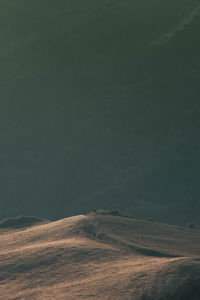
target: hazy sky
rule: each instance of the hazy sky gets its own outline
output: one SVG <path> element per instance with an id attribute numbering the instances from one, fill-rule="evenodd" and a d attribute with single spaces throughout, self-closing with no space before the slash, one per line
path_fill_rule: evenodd
<path id="1" fill-rule="evenodd" d="M 20 214 L 37 215 L 50 218 L 56 218 L 89 210 L 93 207 L 106 208 L 117 208 L 139 216 L 152 217 L 165 221 L 181 223 L 198 218 L 199 200 L 199 186 L 198 182 L 199 170 L 199 71 L 199 27 L 200 23 L 198 1 L 175 0 L 171 1 L 84 1 L 22 1 L 2 1 L 0 5 L 1 35 L 0 64 L 0 101 L 0 132 L 1 136 L 0 155 L 1 162 L 0 175 L 1 179 L 0 210 L 1 218 Z"/>

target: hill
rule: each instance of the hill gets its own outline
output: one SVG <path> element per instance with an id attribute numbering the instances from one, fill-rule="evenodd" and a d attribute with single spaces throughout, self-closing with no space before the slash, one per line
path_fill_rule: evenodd
<path id="1" fill-rule="evenodd" d="M 38 217 L 30 216 L 19 216 L 17 217 L 16 217 L 5 219 L 0 222 L 0 228 L 11 228 L 11 229 L 27 227 L 37 224 L 39 224 L 43 222 L 48 222 Z"/>
<path id="2" fill-rule="evenodd" d="M 9 0 L 0 3 L 1 36 L 0 63 L 1 104 L 0 115 L 1 186 L 0 195 L 1 201 L 0 218 L 16 215 L 27 214 L 40 215 L 48 219 L 57 219 L 77 213 L 83 214 L 93 207 L 109 209 L 113 206 L 138 217 L 146 217 L 174 224 L 199 223 L 200 198 L 199 179 L 200 174 L 199 111 L 200 62 L 199 55 L 200 48 L 199 35 L 200 22 L 199 9 L 199 0 L 133 0 L 86 1 L 74 0 L 67 1 Z"/>
<path id="3" fill-rule="evenodd" d="M 76 216 L 52 222 L 34 225 L 32 227 L 20 228 L 0 229 L 0 283 L 1 288 L 0 300 L 12 299 L 113 299 L 156 300 L 161 299 L 184 300 L 189 299 L 194 300 L 199 299 L 200 293 L 200 231 L 120 216 L 114 216 L 97 212 L 84 215 Z"/>

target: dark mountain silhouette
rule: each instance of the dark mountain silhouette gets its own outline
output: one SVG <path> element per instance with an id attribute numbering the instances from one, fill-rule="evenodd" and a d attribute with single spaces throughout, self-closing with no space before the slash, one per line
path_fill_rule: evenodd
<path id="1" fill-rule="evenodd" d="M 133 215 L 154 218 L 160 221 L 185 224 L 189 221 L 198 222 L 200 189 L 198 179 L 200 174 L 199 111 L 200 61 L 199 57 L 200 43 L 199 38 L 200 18 L 199 1 L 176 0 L 172 1 L 141 0 L 133 1 L 45 1 L 2 1 L 0 10 L 1 28 L 0 72 L 1 120 L 1 167 L 0 171 L 1 185 L 1 218 L 21 214 L 29 214 L 40 215 L 46 218 L 58 218 L 78 212 L 84 212 L 93 207 L 100 208 L 116 208 Z"/>

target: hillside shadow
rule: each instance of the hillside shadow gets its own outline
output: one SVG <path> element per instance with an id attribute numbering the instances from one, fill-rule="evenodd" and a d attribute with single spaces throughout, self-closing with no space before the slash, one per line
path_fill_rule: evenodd
<path id="1" fill-rule="evenodd" d="M 26 227 L 29 227 L 39 223 L 46 222 L 47 220 L 42 219 L 38 217 L 32 216 L 17 216 L 19 217 L 14 217 L 2 220 L 0 223 L 0 230 L 1 228 L 4 229 L 8 228 L 10 229 L 14 229 Z"/>

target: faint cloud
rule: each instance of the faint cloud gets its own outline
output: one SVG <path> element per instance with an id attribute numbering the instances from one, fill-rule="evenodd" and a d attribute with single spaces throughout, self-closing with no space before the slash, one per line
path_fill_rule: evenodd
<path id="1" fill-rule="evenodd" d="M 171 32 L 169 32 L 166 34 L 160 39 L 155 43 L 153 44 L 159 44 L 161 45 L 166 44 L 173 38 L 176 33 L 184 30 L 187 26 L 188 25 L 195 19 L 195 17 L 200 15 L 200 7 L 197 7 L 190 15 L 185 18 L 178 24 L 175 27 Z M 183 16 L 182 15 L 180 12 L 179 17 Z"/>

